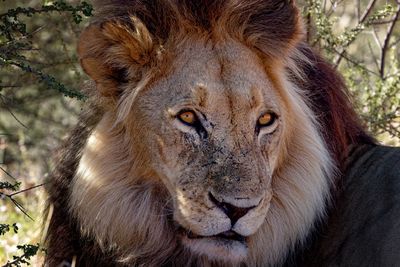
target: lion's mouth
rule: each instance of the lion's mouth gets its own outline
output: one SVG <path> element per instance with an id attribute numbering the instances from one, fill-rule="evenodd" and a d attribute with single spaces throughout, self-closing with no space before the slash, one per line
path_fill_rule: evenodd
<path id="1" fill-rule="evenodd" d="M 229 241 L 237 241 L 241 243 L 246 244 L 246 237 L 243 236 L 231 230 L 228 231 L 226 231 L 217 235 L 209 236 L 204 236 L 198 235 L 190 231 L 185 231 L 186 236 L 190 239 L 213 238 L 218 239 L 222 241 L 222 240 Z"/>
<path id="2" fill-rule="evenodd" d="M 182 243 L 196 253 L 200 255 L 205 255 L 211 259 L 218 260 L 228 261 L 233 262 L 240 262 L 247 257 L 248 251 L 248 245 L 247 238 L 231 230 L 220 233 L 216 235 L 206 236 L 199 235 L 185 229 L 181 228 L 180 230 L 182 239 Z"/>

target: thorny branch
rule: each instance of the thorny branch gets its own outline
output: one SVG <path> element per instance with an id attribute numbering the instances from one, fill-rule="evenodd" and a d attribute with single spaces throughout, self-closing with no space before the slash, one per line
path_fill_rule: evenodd
<path id="1" fill-rule="evenodd" d="M 44 249 L 39 247 L 41 246 L 39 244 L 35 245 L 29 245 L 20 245 L 16 247 L 24 252 L 23 253 L 21 256 L 14 256 L 13 258 L 14 260 L 10 262 L 9 261 L 2 267 L 18 267 L 22 265 L 20 264 L 25 264 L 30 265 L 28 261 L 32 256 L 36 255 L 39 250 L 44 251 Z"/>
<path id="2" fill-rule="evenodd" d="M 381 62 L 380 75 L 382 79 L 384 79 L 385 73 L 385 64 L 386 56 L 390 41 L 394 29 L 397 22 L 400 17 L 400 1 L 396 1 L 398 2 L 398 6 L 393 20 L 389 26 L 388 27 L 387 33 L 385 38 L 384 43 L 382 50 L 381 57 Z"/>
<path id="3" fill-rule="evenodd" d="M 28 127 L 19 119 L 18 118 L 7 105 L 6 100 L 5 102 L 4 96 L 0 94 L 0 98 L 2 101 L 4 105 L 4 106 L 13 118 L 22 126 L 26 129 L 28 129 Z"/>
<path id="4" fill-rule="evenodd" d="M 356 23 L 354 27 L 347 27 L 342 33 L 336 33 L 335 25 L 342 14 L 348 14 L 348 4 L 340 0 L 305 0 L 304 14 L 308 31 L 307 39 L 311 45 L 323 50 L 332 61 L 335 66 L 343 72 L 351 90 L 358 97 L 362 98 L 367 101 L 358 103 L 358 109 L 364 118 L 371 132 L 385 140 L 387 136 L 393 137 L 396 143 L 399 139 L 399 109 L 393 110 L 399 103 L 398 95 L 400 87 L 398 49 L 394 50 L 400 43 L 398 28 L 400 17 L 400 0 L 386 1 L 386 5 L 382 1 L 374 0 L 365 1 L 359 0 L 353 0 L 351 7 L 356 9 L 356 17 L 352 17 L 351 23 Z M 393 57 L 392 65 L 388 63 L 389 54 Z M 371 36 L 372 40 L 367 39 L 369 36 L 359 36 L 363 33 Z M 354 53 L 354 48 L 361 49 Z M 346 62 L 347 69 L 342 63 Z M 362 40 L 362 45 L 358 42 Z"/>
<path id="5" fill-rule="evenodd" d="M 12 197 L 18 194 L 29 191 L 31 190 L 45 185 L 47 183 L 41 183 L 43 184 L 36 185 L 26 189 L 18 191 L 8 195 L 10 197 Z"/>
<path id="6" fill-rule="evenodd" d="M 20 211 L 30 219 L 33 221 L 34 219 L 29 215 L 24 207 L 15 199 L 14 200 L 14 196 L 20 194 L 34 189 L 45 185 L 45 183 L 37 185 L 36 185 L 26 189 L 15 192 L 9 194 L 2 192 L 0 192 L 0 198 L 8 198 Z M 9 176 L 15 179 L 14 177 L 7 173 L 4 169 L 0 167 L 2 171 L 3 171 Z M 19 186 L 19 183 L 17 183 L 17 186 Z"/>
<path id="7" fill-rule="evenodd" d="M 369 15 L 370 15 L 377 2 L 377 0 L 371 0 L 368 5 L 365 11 L 361 17 L 359 21 L 359 23 L 364 23 Z"/>
<path id="8" fill-rule="evenodd" d="M 15 180 L 17 179 L 14 177 L 8 172 L 3 168 L 0 166 L 0 170 L 4 172 L 6 175 Z"/>
<path id="9" fill-rule="evenodd" d="M 359 24 L 364 24 L 371 13 L 376 4 L 377 0 L 371 0 L 368 5 L 365 11 L 361 17 L 359 21 Z M 338 67 L 340 63 L 344 57 L 345 53 L 346 53 L 346 49 L 344 48 L 342 52 L 339 54 L 335 63 L 335 67 Z M 354 39 L 347 43 L 347 47 L 356 40 Z"/>
<path id="10" fill-rule="evenodd" d="M 42 186 L 46 184 L 46 183 L 39 184 L 26 189 L 21 190 L 17 191 L 21 183 L 19 182 L 15 182 L 14 184 L 7 182 L 0 182 L 0 190 L 7 189 L 12 190 L 10 191 L 15 191 L 17 192 L 10 193 L 0 192 L 0 199 L 3 198 L 7 198 L 24 214 L 33 221 L 33 218 L 28 214 L 26 210 L 14 197 L 15 196 L 22 193 L 29 191 Z M 15 177 L 0 166 L 0 170 L 15 181 L 17 181 Z"/>

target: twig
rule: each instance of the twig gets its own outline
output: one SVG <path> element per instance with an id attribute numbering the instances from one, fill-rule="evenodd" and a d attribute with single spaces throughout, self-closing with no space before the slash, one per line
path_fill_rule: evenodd
<path id="1" fill-rule="evenodd" d="M 331 1 L 331 5 L 329 10 L 326 12 L 326 16 L 329 17 L 335 12 L 336 7 L 342 3 L 343 2 L 345 1 L 343 0 L 334 0 L 336 1 Z"/>
<path id="2" fill-rule="evenodd" d="M 47 26 L 41 26 L 31 32 L 23 35 L 19 37 L 9 41 L 2 44 L 0 45 L 4 46 L 8 46 L 14 43 L 19 42 L 26 39 L 31 38 L 37 33 L 45 28 Z M 21 48 L 20 50 L 22 50 Z"/>
<path id="3" fill-rule="evenodd" d="M 35 220 L 29 215 L 24 207 L 15 199 L 13 197 L 18 194 L 40 187 L 46 184 L 47 183 L 43 183 L 20 191 L 9 194 L 8 194 L 1 192 L 0 191 L 0 195 L 5 197 L 9 198 L 12 203 L 25 215 L 30 219 L 33 221 Z M 0 167 L 3 171 L 4 171 L 4 169 Z"/>
<path id="4" fill-rule="evenodd" d="M 28 260 L 33 256 L 37 254 L 38 250 L 40 249 L 40 245 L 38 244 L 36 245 L 29 245 L 17 246 L 17 248 L 22 249 L 24 253 L 20 256 L 13 256 L 13 261 L 9 262 L 9 261 L 4 265 L 1 267 L 8 267 L 17 266 L 21 266 L 22 263 L 26 263 L 27 265 L 31 265 L 26 261 Z"/>
<path id="5" fill-rule="evenodd" d="M 365 11 L 361 17 L 361 20 L 360 18 L 359 23 L 364 23 L 365 21 L 372 11 L 374 7 L 377 2 L 377 0 L 371 0 L 368 5 Z"/>
<path id="6" fill-rule="evenodd" d="M 8 197 L 9 197 L 9 198 L 20 211 L 30 219 L 33 221 L 35 220 L 30 216 L 22 205 L 13 198 L 8 196 L 9 195 L 4 195 Z M 0 194 L 2 194 L 1 192 Z"/>
<path id="7" fill-rule="evenodd" d="M 385 69 L 385 61 L 388 48 L 393 31 L 398 20 L 400 16 L 400 4 L 399 2 L 397 9 L 393 22 L 389 25 L 388 29 L 384 42 L 383 49 L 382 47 L 381 62 L 380 75 L 382 79 L 384 79 Z"/>
<path id="8" fill-rule="evenodd" d="M 15 191 L 14 193 L 7 195 L 11 197 L 18 194 L 34 189 L 38 187 L 44 186 L 46 183 L 41 183 L 43 184 L 36 185 L 32 187 L 16 192 Z"/>
<path id="9" fill-rule="evenodd" d="M 361 5 L 360 0 L 356 0 L 356 15 L 359 22 L 360 20 Z"/>
<path id="10" fill-rule="evenodd" d="M 373 61 L 377 69 L 378 71 L 379 69 L 379 61 L 377 57 L 374 53 L 374 49 L 372 47 L 370 42 L 368 40 L 368 47 L 373 58 Z"/>
<path id="11" fill-rule="evenodd" d="M 45 5 L 38 9 L 30 7 L 25 8 L 21 8 L 11 9 L 9 10 L 5 13 L 0 14 L 0 18 L 7 17 L 17 17 L 17 16 L 22 14 L 23 15 L 31 16 L 35 14 L 47 13 L 52 12 L 72 12 L 73 14 L 77 12 L 83 12 L 84 15 L 90 15 L 91 13 L 91 9 L 88 9 L 90 6 L 84 2 L 83 3 L 79 5 L 74 7 L 75 6 L 68 5 L 60 6 L 56 4 L 49 5 Z M 83 8 L 87 8 L 87 10 L 82 10 L 80 9 L 85 9 Z"/>
<path id="12" fill-rule="evenodd" d="M 374 71 L 367 68 L 358 62 L 354 60 L 347 56 L 346 57 L 346 52 L 340 52 L 334 49 L 330 49 L 330 51 L 334 51 L 332 52 L 336 53 L 345 59 L 349 62 L 358 67 L 364 70 L 365 71 L 370 73 L 374 75 L 379 77 L 379 73 L 374 72 Z"/>
<path id="13" fill-rule="evenodd" d="M 382 45 L 380 41 L 376 31 L 374 27 L 373 29 L 373 36 L 377 45 L 378 45 L 380 49 L 382 49 Z"/>
<path id="14" fill-rule="evenodd" d="M 378 0 L 371 0 L 368 5 L 360 20 L 359 19 L 359 24 L 363 24 L 365 22 L 369 15 L 372 11 L 377 1 Z M 335 67 L 336 68 L 337 68 L 344 57 L 344 55 L 346 52 L 346 47 L 350 46 L 350 44 L 354 42 L 355 39 L 351 40 L 350 40 L 343 49 L 343 51 L 339 54 L 337 59 L 334 65 Z"/>
<path id="15" fill-rule="evenodd" d="M 395 20 L 393 19 L 389 19 L 391 20 L 383 20 L 371 22 L 368 24 L 373 25 L 382 25 L 386 24 L 391 23 Z"/>
<path id="16" fill-rule="evenodd" d="M 3 168 L 0 166 L 0 170 L 4 172 L 6 175 L 10 177 L 16 181 L 16 178 L 14 177 L 8 172 Z"/>
<path id="17" fill-rule="evenodd" d="M 324 0 L 323 3 L 323 11 L 325 14 L 326 10 L 327 0 Z"/>
<path id="18" fill-rule="evenodd" d="M 4 101 L 4 96 L 0 94 L 0 97 L 4 105 L 7 110 L 16 121 L 26 129 L 30 129 L 23 123 L 21 122 L 23 121 L 20 121 L 8 106 L 5 100 Z"/>

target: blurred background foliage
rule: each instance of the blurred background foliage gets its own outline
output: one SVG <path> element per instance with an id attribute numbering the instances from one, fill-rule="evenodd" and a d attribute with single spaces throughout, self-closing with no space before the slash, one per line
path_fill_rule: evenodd
<path id="1" fill-rule="evenodd" d="M 40 266 L 43 255 L 41 229 L 47 220 L 40 215 L 44 206 L 45 196 L 41 185 L 52 167 L 50 157 L 76 121 L 85 97 L 77 90 L 87 78 L 83 73 L 77 62 L 76 45 L 79 34 L 92 14 L 91 1 L 39 0 L 0 0 L 0 266 L 22 266 L 29 262 L 35 266 Z M 383 143 L 389 145 L 400 145 L 400 0 L 299 0 L 308 32 L 307 38 L 309 43 L 323 54 L 343 74 L 354 98 L 356 108 L 370 131 L 374 135 Z"/>
<path id="2" fill-rule="evenodd" d="M 41 242 L 41 228 L 45 221 L 41 216 L 45 198 L 42 187 L 19 193 L 20 191 L 43 183 L 47 174 L 51 169 L 51 156 L 67 132 L 76 122 L 84 97 L 78 89 L 85 76 L 77 63 L 76 42 L 81 30 L 87 23 L 87 19 L 92 13 L 92 7 L 87 3 L 82 1 L 0 0 L 0 171 L 0 211 L 0 265 L 17 266 L 27 260 L 31 254 L 36 254 L 35 248 L 40 251 L 39 247 L 16 247 L 25 244 L 36 245 Z M 30 262 L 35 266 L 40 266 L 40 257 L 33 257 Z M 18 229 L 14 228 L 13 223 Z"/>
<path id="3" fill-rule="evenodd" d="M 303 11 L 308 33 L 307 38 L 309 43 L 318 50 L 342 73 L 353 96 L 358 112 L 370 131 L 374 135 L 383 143 L 390 145 L 399 145 L 400 137 L 400 21 L 400 0 L 302 0 Z"/>

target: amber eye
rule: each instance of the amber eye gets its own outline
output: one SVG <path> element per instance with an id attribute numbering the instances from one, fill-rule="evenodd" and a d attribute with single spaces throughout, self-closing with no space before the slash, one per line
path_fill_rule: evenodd
<path id="1" fill-rule="evenodd" d="M 274 113 L 268 112 L 259 117 L 259 118 L 257 123 L 259 127 L 265 127 L 270 126 L 275 122 L 276 116 Z"/>
<path id="2" fill-rule="evenodd" d="M 194 112 L 190 111 L 185 111 L 180 113 L 179 113 L 177 117 L 178 117 L 180 121 L 188 125 L 192 126 L 197 122 L 197 118 Z"/>

